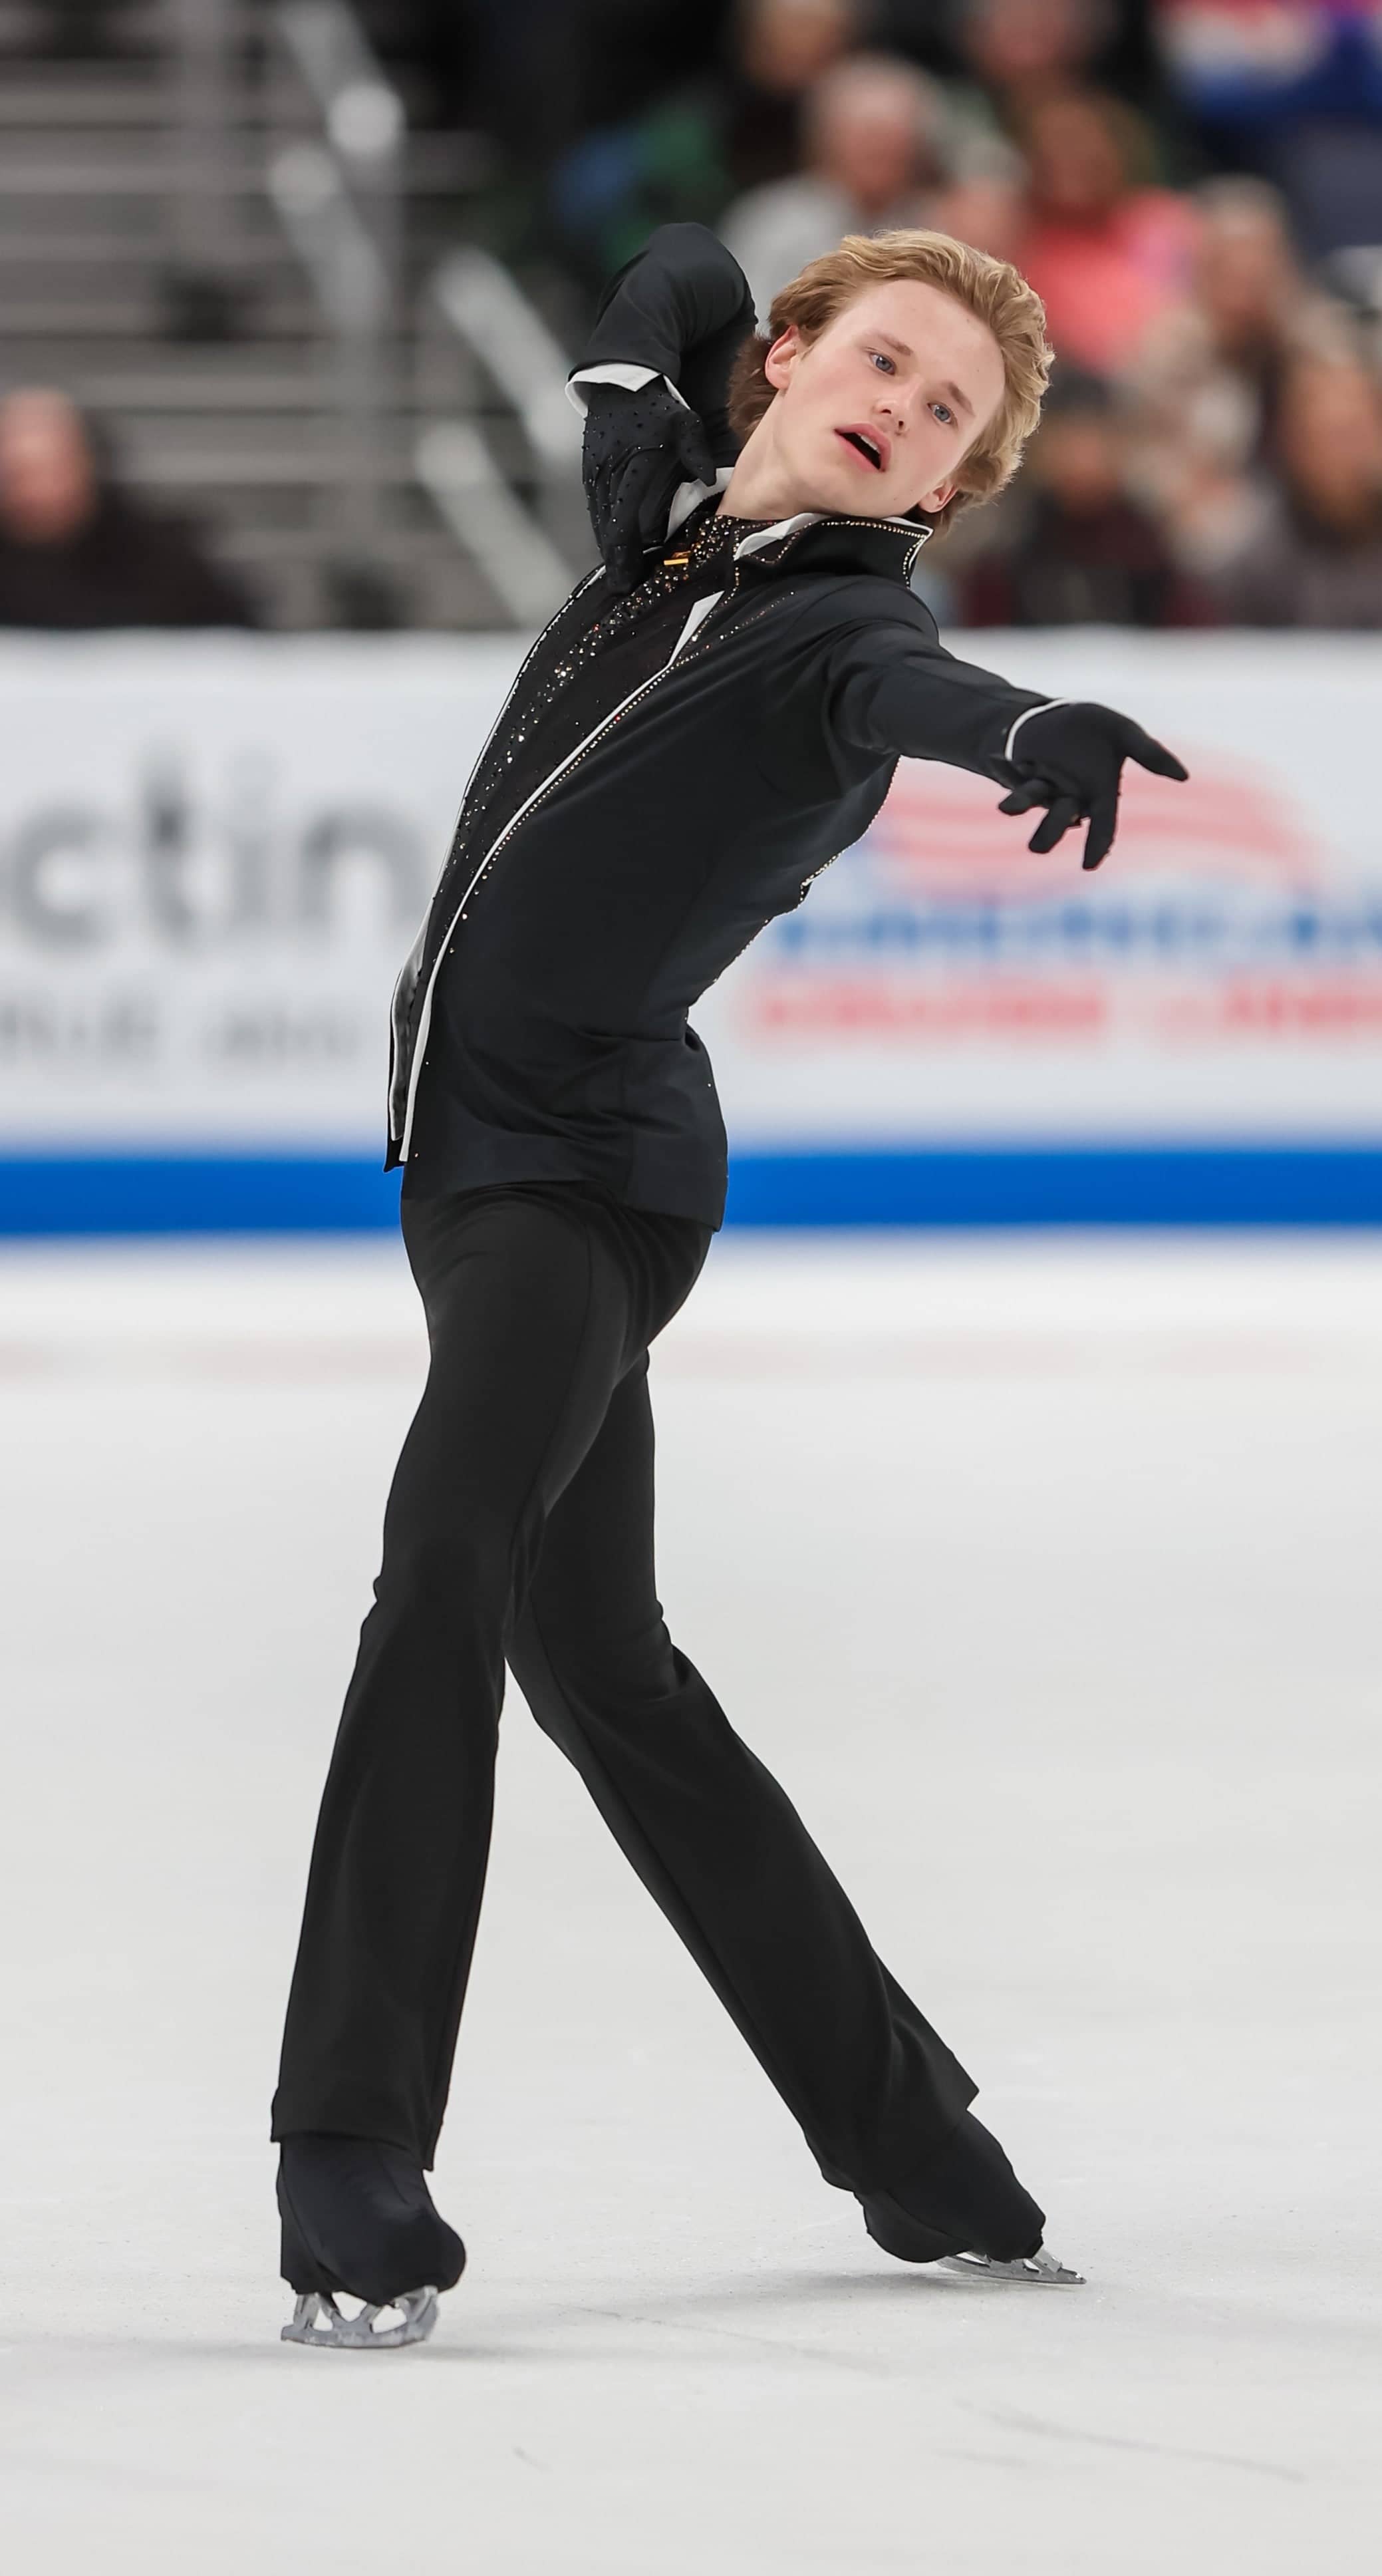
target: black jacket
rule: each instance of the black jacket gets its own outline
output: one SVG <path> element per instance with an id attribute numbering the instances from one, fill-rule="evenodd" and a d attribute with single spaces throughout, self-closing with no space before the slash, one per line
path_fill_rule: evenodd
<path id="1" fill-rule="evenodd" d="M 688 573 L 687 612 L 664 663 L 594 727 L 494 830 L 471 830 L 477 812 L 495 813 L 494 768 L 544 721 L 540 709 L 578 644 L 598 654 L 600 622 L 613 603 L 603 570 L 581 583 L 531 650 L 469 785 L 448 864 L 394 998 L 389 1163 L 406 1162 L 405 1188 L 421 1195 L 517 1179 L 588 1179 L 628 1204 L 720 1223 L 725 1187 L 726 1142 L 707 1059 L 686 1020 L 693 1003 L 768 921 L 800 903 L 814 875 L 861 835 L 885 799 L 899 754 L 948 762 L 1012 786 L 1005 750 L 1014 721 L 1045 701 L 943 651 L 931 615 L 907 586 L 926 529 L 920 521 L 806 517 L 748 530 L 706 589 Z M 746 292 L 737 264 L 702 227 L 670 226 L 615 285 L 582 366 L 615 357 L 695 381 L 706 345 L 727 371 Z"/>

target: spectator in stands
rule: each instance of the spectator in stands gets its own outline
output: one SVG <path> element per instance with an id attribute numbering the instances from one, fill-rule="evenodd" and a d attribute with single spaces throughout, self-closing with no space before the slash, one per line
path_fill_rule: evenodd
<path id="1" fill-rule="evenodd" d="M 955 0 L 950 16 L 956 50 L 964 68 L 1004 116 L 1024 111 L 1036 96 L 1050 90 L 1066 90 L 1088 76 L 1091 62 L 1101 49 L 1113 13 L 1103 0 Z"/>
<path id="2" fill-rule="evenodd" d="M 1197 232 L 1196 219 L 1186 198 L 1150 182 L 1151 148 L 1146 129 L 1122 102 L 1094 91 L 1066 90 L 1038 97 L 1022 114 L 1017 128 L 1030 168 L 1029 220 L 1018 263 L 1045 303 L 1051 339 L 1059 357 L 1100 374 L 1116 373 L 1131 362 L 1157 316 L 1188 292 Z"/>
<path id="3" fill-rule="evenodd" d="M 1252 178 L 1228 177 L 1211 181 L 1195 194 L 1199 231 L 1189 298 L 1156 318 L 1137 357 L 1134 378 L 1144 407 L 1170 437 L 1189 411 L 1218 420 L 1244 465 L 1267 457 L 1272 449 L 1281 380 L 1293 357 L 1311 348 L 1319 354 L 1351 355 L 1352 324 L 1345 309 L 1306 283 L 1299 267 L 1282 199 L 1268 185 Z"/>
<path id="4" fill-rule="evenodd" d="M 872 233 L 928 223 L 938 187 L 953 173 L 969 139 L 961 136 L 941 87 L 917 68 L 895 57 L 860 53 L 828 72 L 811 93 L 806 122 L 806 166 L 800 174 L 751 191 L 731 205 L 720 223 L 721 235 L 747 276 L 758 314 L 766 315 L 775 292 L 808 262 L 832 249 L 846 232 Z"/>
<path id="5" fill-rule="evenodd" d="M 1113 393 L 1101 379 L 1058 365 L 1018 494 L 1007 543 L 974 560 L 956 579 L 956 605 L 963 623 L 974 625 L 1045 626 L 1091 623 L 1150 628 L 1208 622 L 1207 604 L 1180 576 L 1154 518 L 1129 494 L 1127 432 Z"/>
<path id="6" fill-rule="evenodd" d="M 940 191 L 928 207 L 929 226 L 1014 265 L 1019 263 L 1026 234 L 1026 202 L 1020 174 L 1021 165 L 1015 157 L 1011 173 L 999 167 L 960 178 Z"/>
<path id="7" fill-rule="evenodd" d="M 860 31 L 864 0 L 739 0 L 731 19 L 726 63 L 718 75 L 676 83 L 628 121 L 596 128 L 581 138 L 559 162 L 549 189 L 552 212 L 566 249 L 576 246 L 592 276 L 604 277 L 640 250 L 652 230 L 669 219 L 716 222 L 728 202 L 744 190 L 777 181 L 799 170 L 802 148 L 802 104 L 819 79 L 854 48 Z"/>
<path id="8" fill-rule="evenodd" d="M 1003 117 L 1047 87 L 1087 83 L 1109 89 L 1159 117 L 1164 86 L 1160 59 L 1153 43 L 1148 0 L 877 0 L 874 40 L 897 49 L 947 81 L 979 85 Z"/>
<path id="9" fill-rule="evenodd" d="M 862 0 L 741 0 L 735 14 L 734 51 L 725 93 L 722 155 L 733 195 L 791 176 L 800 169 L 803 152 L 803 106 L 819 81 L 859 45 L 866 13 Z"/>
<path id="10" fill-rule="evenodd" d="M 1213 584 L 1220 612 L 1229 623 L 1274 627 L 1382 629 L 1382 387 L 1363 362 L 1304 356 L 1289 369 L 1281 391 L 1277 446 L 1283 487 L 1266 496 L 1254 523 Z"/>
<path id="11" fill-rule="evenodd" d="M 1281 388 L 1289 367 L 1303 354 L 1347 360 L 1356 355 L 1355 327 L 1348 311 L 1307 283 L 1299 269 L 1281 198 L 1262 181 L 1241 177 L 1213 180 L 1196 194 L 1200 227 L 1191 297 L 1155 321 L 1128 380 L 1138 400 L 1141 424 L 1137 467 L 1139 486 L 1165 517 L 1183 564 L 1209 573 L 1238 552 L 1259 516 L 1261 491 L 1272 470 Z"/>
<path id="12" fill-rule="evenodd" d="M 1382 239 L 1382 24 L 1370 0 L 1273 0 L 1270 6 L 1249 0 L 1158 0 L 1156 12 L 1160 45 L 1170 76 L 1212 162 L 1269 176 L 1286 193 L 1297 229 L 1312 257 Z"/>
<path id="13" fill-rule="evenodd" d="M 156 516 L 116 489 L 105 467 L 101 440 L 67 395 L 49 388 L 27 388 L 0 400 L 0 626 L 48 629 L 135 627 L 249 626 L 256 621 L 238 587 L 204 557 L 191 533 L 172 520 Z"/>

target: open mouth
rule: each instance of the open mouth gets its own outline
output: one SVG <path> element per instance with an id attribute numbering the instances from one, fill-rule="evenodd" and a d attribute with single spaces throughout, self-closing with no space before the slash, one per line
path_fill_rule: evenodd
<path id="1" fill-rule="evenodd" d="M 886 462 L 886 453 L 882 442 L 864 431 L 850 428 L 837 431 L 836 435 L 849 446 L 875 471 L 882 472 Z"/>

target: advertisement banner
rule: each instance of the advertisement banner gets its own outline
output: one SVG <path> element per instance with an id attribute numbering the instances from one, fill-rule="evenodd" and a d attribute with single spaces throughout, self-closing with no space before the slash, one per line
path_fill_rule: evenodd
<path id="1" fill-rule="evenodd" d="M 0 1149 L 42 1143 L 140 1151 L 208 1147 L 381 1154 L 387 1011 L 392 986 L 440 868 L 467 774 L 517 660 L 514 645 L 199 637 L 8 643 L 0 653 L 5 759 L 0 774 Z"/>
<path id="2" fill-rule="evenodd" d="M 694 1014 L 716 1068 L 736 1159 L 737 1212 L 781 1220 L 1169 1214 L 1382 1216 L 1382 849 L 1375 784 L 1382 646 L 1368 638 L 1139 637 L 1090 633 L 955 637 L 955 648 L 1055 697 L 1096 697 L 1126 708 L 1183 755 L 1193 774 L 1184 788 L 1129 772 L 1119 843 L 1101 872 L 1081 874 L 1077 845 L 1034 859 L 991 785 L 940 765 L 904 762 L 878 821 L 726 975 Z M 0 647 L 0 1225 L 120 1223 L 379 1221 L 387 998 L 444 856 L 461 791 L 522 649 L 514 640 L 195 638 L 14 639 Z"/>

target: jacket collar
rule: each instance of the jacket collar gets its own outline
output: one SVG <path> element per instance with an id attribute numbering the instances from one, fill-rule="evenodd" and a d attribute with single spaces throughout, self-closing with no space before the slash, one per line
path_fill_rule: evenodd
<path id="1" fill-rule="evenodd" d="M 919 514 L 885 518 L 834 516 L 805 512 L 757 529 L 739 541 L 734 550 L 736 564 L 753 563 L 770 572 L 789 568 L 794 571 L 870 574 L 908 583 L 920 552 L 934 531 Z"/>

